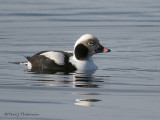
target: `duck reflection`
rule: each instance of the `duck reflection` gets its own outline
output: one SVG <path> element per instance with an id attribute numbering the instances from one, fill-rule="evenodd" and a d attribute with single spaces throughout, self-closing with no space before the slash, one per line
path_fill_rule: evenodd
<path id="1" fill-rule="evenodd" d="M 84 106 L 91 107 L 95 106 L 91 103 L 94 102 L 98 102 L 102 100 L 96 99 L 76 99 L 75 105 Z"/>
<path id="2" fill-rule="evenodd" d="M 77 71 L 74 76 L 73 79 L 73 86 L 76 87 L 92 88 L 97 88 L 101 85 L 97 84 L 98 82 L 102 82 L 104 81 L 100 80 L 99 79 L 94 77 L 93 74 L 96 72 L 94 71 Z"/>
<path id="3" fill-rule="evenodd" d="M 31 69 L 33 70 L 29 72 L 31 72 L 39 76 L 40 77 L 35 77 L 31 80 L 38 81 L 36 83 L 40 82 L 41 83 L 36 85 L 41 86 L 48 86 L 65 87 L 69 87 L 71 84 L 73 87 L 74 88 L 98 88 L 103 84 L 100 84 L 104 82 L 102 77 L 99 77 L 94 75 L 95 71 L 77 71 L 73 73 L 71 73 L 67 71 L 48 71 L 40 69 Z M 73 92 L 72 94 L 78 96 L 76 97 L 81 97 L 83 96 L 84 98 L 75 99 L 75 100 L 74 104 L 79 106 L 83 106 L 92 107 L 94 106 L 96 102 L 103 101 L 99 99 L 95 99 L 95 96 L 100 94 L 93 92 L 76 92 L 78 93 Z M 40 78 L 41 76 L 42 78 L 42 79 Z M 34 85 L 35 87 L 35 82 Z M 85 98 L 86 97 L 88 98 Z"/>
<path id="4" fill-rule="evenodd" d="M 77 71 L 73 73 L 74 72 L 64 71 L 47 70 L 39 69 L 33 69 L 28 72 L 31 72 L 34 74 L 37 74 L 38 76 L 36 80 L 35 77 L 31 80 L 37 81 L 41 81 L 41 84 L 39 85 L 43 86 L 43 82 L 44 82 L 46 87 L 46 82 L 48 82 L 47 86 L 52 86 L 50 85 L 51 83 L 54 87 L 54 83 L 56 84 L 58 83 L 63 84 L 62 87 L 65 84 L 71 84 L 69 83 L 73 82 L 72 84 L 75 89 L 75 87 L 92 88 L 97 88 L 101 86 L 100 82 L 104 82 L 103 81 L 100 77 L 94 76 L 95 71 Z M 69 77 L 73 77 L 73 79 L 71 78 Z M 46 75 L 41 75 L 44 74 Z"/>
<path id="5" fill-rule="evenodd" d="M 77 92 L 72 94 L 79 96 L 84 96 L 89 97 L 87 98 L 83 99 L 85 98 L 81 99 L 76 99 L 74 104 L 80 106 L 92 107 L 95 106 L 95 103 L 103 100 L 98 99 L 94 99 L 93 97 L 94 95 L 94 97 L 101 94 L 94 92 Z M 92 98 L 88 98 L 90 97 L 92 97 Z"/>
<path id="6" fill-rule="evenodd" d="M 72 73 L 72 71 L 56 70 L 57 69 L 47 69 L 35 68 L 31 68 L 33 69 L 28 69 L 29 72 L 32 72 L 38 74 L 58 74 L 58 73 L 62 74 L 66 74 L 66 75 L 70 73 Z"/>
<path id="7" fill-rule="evenodd" d="M 90 88 L 98 88 L 100 86 L 99 82 L 103 82 L 103 80 L 101 80 L 93 76 L 93 73 L 94 75 L 95 71 L 77 71 L 74 76 L 73 79 L 73 86 L 75 87 Z M 78 99 L 74 100 L 76 101 L 74 104 L 79 106 L 92 107 L 94 106 L 93 103 L 98 102 L 103 100 L 90 98 L 86 98 L 84 99 Z M 85 92 L 83 93 L 77 93 L 79 97 L 81 95 L 91 96 L 100 95 L 97 93 L 91 93 Z"/>

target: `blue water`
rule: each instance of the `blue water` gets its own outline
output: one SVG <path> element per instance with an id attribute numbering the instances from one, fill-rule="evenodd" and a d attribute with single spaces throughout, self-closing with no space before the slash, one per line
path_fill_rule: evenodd
<path id="1" fill-rule="evenodd" d="M 68 0 L 64 1 L 50 0 L 0 0 L 0 119 L 3 120 L 80 120 L 129 120 L 160 120 L 160 63 L 160 4 L 160 0 L 121 0 L 117 1 L 113 0 L 92 0 L 79 1 Z M 74 43 L 79 37 L 86 33 L 90 33 L 98 37 L 102 45 L 110 48 L 113 52 L 106 54 L 98 54 L 94 56 L 94 60 L 99 69 L 92 76 L 87 78 L 77 77 L 76 73 L 65 74 L 61 73 L 53 74 L 40 74 L 28 71 L 26 67 L 18 64 L 11 64 L 14 62 L 26 62 L 25 56 L 30 56 L 40 51 L 47 50 L 73 50 Z"/>

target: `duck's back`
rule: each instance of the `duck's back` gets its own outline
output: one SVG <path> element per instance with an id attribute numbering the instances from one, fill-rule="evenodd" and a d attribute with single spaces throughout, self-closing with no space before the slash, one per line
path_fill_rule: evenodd
<path id="1" fill-rule="evenodd" d="M 75 67 L 69 62 L 69 58 L 74 55 L 73 54 L 72 52 L 58 51 L 43 51 L 41 52 L 40 52 L 31 57 L 26 57 L 30 63 L 31 64 L 31 68 L 35 68 L 48 69 L 63 70 L 75 69 Z"/>

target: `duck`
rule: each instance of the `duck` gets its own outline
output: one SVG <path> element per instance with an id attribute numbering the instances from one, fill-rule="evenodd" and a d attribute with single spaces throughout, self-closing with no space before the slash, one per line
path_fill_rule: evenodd
<path id="1" fill-rule="evenodd" d="M 31 56 L 27 56 L 26 58 L 28 61 L 27 65 L 28 69 L 36 69 L 49 70 L 64 71 L 68 71 L 70 72 L 78 70 L 97 70 L 98 68 L 94 62 L 92 58 L 92 56 L 98 53 L 104 53 L 111 52 L 111 50 L 107 48 L 102 46 L 99 41 L 98 38 L 91 34 L 84 34 L 77 40 L 73 48 L 73 51 L 60 51 L 56 50 L 52 51 L 42 51 L 30 57 Z"/>

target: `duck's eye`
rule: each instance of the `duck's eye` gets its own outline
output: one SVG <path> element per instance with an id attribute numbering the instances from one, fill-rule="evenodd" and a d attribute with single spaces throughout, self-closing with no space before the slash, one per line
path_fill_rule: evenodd
<path id="1" fill-rule="evenodd" d="M 94 45 L 94 41 L 90 41 L 89 40 L 88 45 Z"/>

